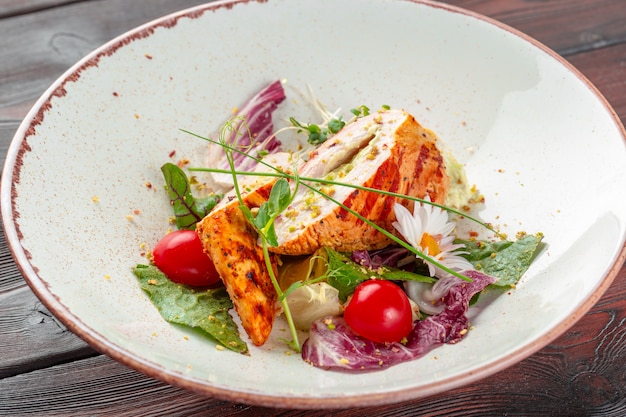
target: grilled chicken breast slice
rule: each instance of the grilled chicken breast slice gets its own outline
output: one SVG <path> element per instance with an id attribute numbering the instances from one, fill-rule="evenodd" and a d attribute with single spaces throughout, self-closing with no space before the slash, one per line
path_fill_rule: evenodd
<path id="1" fill-rule="evenodd" d="M 421 198 L 429 196 L 432 202 L 444 203 L 449 185 L 449 180 L 442 155 L 437 147 L 437 138 L 435 134 L 418 123 L 412 115 L 400 110 L 387 110 L 364 117 L 350 124 L 315 150 L 300 171 L 300 176 L 333 179 L 338 181 Z M 291 206 L 274 223 L 280 246 L 270 249 L 275 253 L 289 255 L 311 254 L 320 247 L 330 247 L 340 251 L 371 250 L 387 246 L 391 240 L 377 230 L 335 203 L 301 186 Z M 347 187 L 310 184 L 386 230 L 393 231 L 392 223 L 395 219 L 393 204 L 398 202 L 412 209 L 413 203 L 408 200 Z"/>
<path id="2" fill-rule="evenodd" d="M 229 192 L 222 200 L 196 227 L 205 252 L 212 260 L 240 318 L 244 329 L 254 344 L 259 346 L 265 343 L 271 332 L 276 311 L 277 296 L 267 269 L 262 249 L 258 242 L 258 234 L 245 218 L 239 207 L 239 202 L 233 192 Z M 258 207 L 267 200 L 275 179 L 255 176 L 246 176 L 239 179 L 239 184 L 244 202 L 251 210 Z M 266 157 L 266 162 L 285 171 L 297 168 L 298 160 L 294 160 L 290 154 L 278 153 Z M 276 273 L 276 256 L 271 255 L 271 263 Z M 267 166 L 259 165 L 257 171 L 267 171 Z"/>
<path id="3" fill-rule="evenodd" d="M 276 313 L 277 294 L 273 286 L 266 266 L 262 249 L 257 243 L 258 237 L 257 233 L 244 216 L 239 207 L 239 201 L 235 199 L 216 208 L 197 224 L 196 230 L 199 235 L 205 251 L 214 263 L 230 297 L 244 329 L 254 344 L 258 346 L 264 344 L 270 335 Z M 246 195 L 244 201 L 249 208 L 257 207 L 267 199 L 273 180 Z M 276 272 L 276 260 L 272 258 L 272 266 Z"/>

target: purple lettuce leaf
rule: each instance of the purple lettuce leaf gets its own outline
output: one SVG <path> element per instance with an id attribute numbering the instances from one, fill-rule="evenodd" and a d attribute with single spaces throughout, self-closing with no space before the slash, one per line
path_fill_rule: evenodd
<path id="1" fill-rule="evenodd" d="M 373 269 L 377 269 L 383 266 L 397 267 L 399 261 L 407 257 L 410 253 L 408 250 L 402 247 L 392 245 L 385 248 L 369 252 L 365 250 L 354 251 L 351 255 L 351 260 L 361 265 Z"/>
<path id="2" fill-rule="evenodd" d="M 330 317 L 314 322 L 311 328 L 309 337 L 303 345 L 302 358 L 307 362 L 321 368 L 337 370 L 376 370 L 421 357 L 433 349 L 445 343 L 451 344 L 459 342 L 466 335 L 469 325 L 466 314 L 472 297 L 494 282 L 494 278 L 479 271 L 469 270 L 461 273 L 472 279 L 471 283 L 460 280 L 458 284 L 452 286 L 444 298 L 445 308 L 441 313 L 416 322 L 405 343 L 395 343 L 385 344 L 374 342 L 356 335 L 346 324 L 342 317 Z"/>
<path id="3" fill-rule="evenodd" d="M 228 140 L 229 145 L 246 153 L 233 152 L 235 168 L 240 171 L 253 171 L 257 164 L 255 160 L 244 154 L 258 158 L 262 152 L 271 153 L 281 151 L 281 142 L 273 135 L 274 129 L 272 118 L 273 113 L 286 97 L 281 81 L 277 80 L 271 83 L 256 94 L 236 113 L 235 117 L 240 117 L 244 119 L 237 123 Z M 221 155 L 217 164 L 217 168 L 230 169 L 228 162 L 222 149 L 218 150 Z M 217 177 L 224 176 L 227 182 L 233 181 L 229 174 L 218 174 Z"/>

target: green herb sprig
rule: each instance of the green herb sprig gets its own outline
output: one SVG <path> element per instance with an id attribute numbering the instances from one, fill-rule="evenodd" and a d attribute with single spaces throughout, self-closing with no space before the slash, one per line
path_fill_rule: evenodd
<path id="1" fill-rule="evenodd" d="M 330 136 L 337 133 L 345 126 L 346 122 L 342 120 L 341 115 L 340 117 L 333 118 L 328 121 L 327 125 L 307 124 L 303 124 L 292 117 L 288 118 L 293 127 L 298 128 L 298 133 L 302 131 L 308 132 L 308 143 L 312 145 L 318 145 L 324 143 L 328 138 Z"/>
<path id="2" fill-rule="evenodd" d="M 187 176 L 181 168 L 174 164 L 168 162 L 161 167 L 162 174 L 166 183 L 166 189 L 174 212 L 176 225 L 178 229 L 194 230 L 197 222 L 203 219 L 215 206 L 219 201 L 222 196 L 216 194 L 200 198 L 195 197 L 191 191 L 191 185 Z"/>

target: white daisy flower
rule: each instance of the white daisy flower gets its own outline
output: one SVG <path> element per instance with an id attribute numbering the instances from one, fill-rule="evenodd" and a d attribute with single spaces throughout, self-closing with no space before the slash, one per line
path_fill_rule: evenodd
<path id="1" fill-rule="evenodd" d="M 455 228 L 455 223 L 449 221 L 447 212 L 441 208 L 430 204 L 415 204 L 413 214 L 405 207 L 396 203 L 394 207 L 395 216 L 397 221 L 393 223 L 394 228 L 402 235 L 404 239 L 416 249 L 449 269 L 456 271 L 462 271 L 470 269 L 474 269 L 471 263 L 460 255 L 467 253 L 457 249 L 465 247 L 461 244 L 453 244 L 455 237 L 452 233 Z M 428 267 L 430 276 L 442 277 L 448 273 L 424 259 Z"/>

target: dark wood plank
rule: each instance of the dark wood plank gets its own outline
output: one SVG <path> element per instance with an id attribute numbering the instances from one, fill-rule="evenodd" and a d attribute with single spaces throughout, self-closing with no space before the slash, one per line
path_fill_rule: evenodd
<path id="1" fill-rule="evenodd" d="M 26 285 L 23 278 L 10 253 L 7 242 L 5 238 L 4 231 L 0 227 L 0 298 L 6 293 L 12 290 L 25 287 Z"/>
<path id="2" fill-rule="evenodd" d="M 532 357 L 509 369 L 475 384 L 431 398 L 393 405 L 359 409 L 309 412 L 308 416 L 392 416 L 421 415 L 470 416 L 494 415 L 553 416 L 599 415 L 616 417 L 626 415 L 626 381 L 624 374 L 626 367 L 626 308 L 622 301 L 626 295 L 626 270 L 623 270 L 612 289 L 598 304 L 591 314 L 584 317 L 574 328 Z M 209 412 L 214 416 L 294 416 L 301 415 L 301 411 L 270 409 L 254 407 L 211 399 L 162 384 L 133 371 L 105 357 L 99 356 L 0 380 L 0 415 L 18 415 L 36 410 L 45 415 L 64 415 L 71 412 L 67 400 L 80 405 L 81 414 L 96 415 L 100 413 L 123 416 L 164 415 L 177 416 L 202 415 Z"/>
<path id="3" fill-rule="evenodd" d="M 617 0 L 570 0 L 564 1 L 510 0 L 504 1 L 482 0 L 444 0 L 444 2 L 468 9 L 492 17 L 517 29 L 539 40 L 562 55 L 570 55 L 580 52 L 626 42 L 626 15 L 624 2 Z"/>
<path id="4" fill-rule="evenodd" d="M 599 90 L 606 98 L 620 117 L 623 124 L 626 124 L 626 42 L 609 48 L 604 48 L 596 50 L 583 54 L 570 55 L 567 59 L 585 75 Z"/>
<path id="5" fill-rule="evenodd" d="M 0 0 L 0 18 L 10 17 L 33 12 L 59 6 L 78 1 L 76 0 L 22 0 L 18 2 L 11 0 Z"/>
<path id="6" fill-rule="evenodd" d="M 0 361 L 0 379 L 10 376 L 28 372 L 76 359 L 97 355 L 98 354 L 79 338 L 72 333 L 48 311 L 28 287 L 23 287 L 0 295 L 0 350 L 2 354 Z"/>
<path id="7" fill-rule="evenodd" d="M 25 15 L 2 19 L 2 36 L 0 36 L 0 76 L 2 80 L 0 91 L 0 120 L 23 118 L 33 103 L 55 79 L 85 55 L 116 36 L 148 21 L 181 9 L 208 2 L 201 0 L 144 0 L 140 2 L 130 2 L 123 0 L 108 0 L 106 1 L 84 1 Z"/>
<path id="8" fill-rule="evenodd" d="M 52 416 L 59 415 L 113 415 L 117 416 L 168 415 L 174 416 L 191 415 L 190 411 L 207 411 L 217 403 L 215 400 L 207 400 L 147 378 L 103 357 L 97 357 L 30 373 L 11 378 L 0 380 L 0 416 L 15 416 L 33 414 Z"/>

